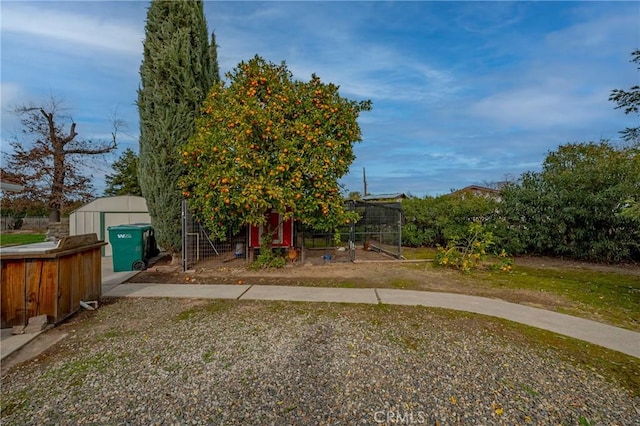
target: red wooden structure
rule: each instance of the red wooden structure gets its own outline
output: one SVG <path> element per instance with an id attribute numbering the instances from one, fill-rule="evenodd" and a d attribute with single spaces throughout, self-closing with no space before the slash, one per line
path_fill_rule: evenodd
<path id="1" fill-rule="evenodd" d="M 267 228 L 274 229 L 271 245 L 274 248 L 289 248 L 294 246 L 293 220 L 289 219 L 285 220 L 279 212 L 272 211 L 269 215 Z M 265 226 L 258 227 L 256 226 L 251 226 L 249 230 L 249 244 L 251 249 L 259 248 L 261 245 L 262 239 L 265 232 Z"/>

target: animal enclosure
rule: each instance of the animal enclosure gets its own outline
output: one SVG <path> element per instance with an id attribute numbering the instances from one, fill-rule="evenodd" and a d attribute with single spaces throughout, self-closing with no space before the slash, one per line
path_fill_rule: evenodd
<path id="1" fill-rule="evenodd" d="M 279 237 L 273 239 L 279 244 L 274 244 L 274 248 L 285 252 L 290 246 L 299 253 L 296 260 L 302 260 L 321 257 L 327 255 L 326 260 L 354 261 L 361 257 L 366 257 L 369 261 L 371 256 L 365 256 L 364 252 L 379 252 L 381 260 L 389 256 L 396 258 L 402 258 L 401 233 L 403 217 L 400 202 L 390 203 L 359 201 L 348 201 L 345 207 L 360 214 L 358 221 L 337 229 L 335 233 L 318 232 L 304 227 L 299 223 L 283 222 L 280 226 Z M 242 258 L 246 263 L 252 259 L 251 252 L 259 244 L 257 227 L 244 228 L 237 234 L 228 234 L 226 241 L 220 241 L 210 238 L 210 233 L 193 215 L 188 209 L 186 201 L 182 203 L 182 264 L 184 270 L 192 269 L 216 259 L 223 263 Z M 278 216 L 271 213 L 270 218 Z"/>
<path id="2" fill-rule="evenodd" d="M 354 210 L 359 214 L 360 218 L 357 222 L 351 225 L 349 229 L 349 239 L 352 256 L 352 260 L 356 260 L 356 253 L 354 249 L 357 246 L 361 246 L 367 251 L 371 250 L 381 252 L 397 258 L 402 258 L 402 230 L 403 216 L 400 202 L 392 202 L 390 203 L 353 200 L 348 202 L 350 210 Z"/>

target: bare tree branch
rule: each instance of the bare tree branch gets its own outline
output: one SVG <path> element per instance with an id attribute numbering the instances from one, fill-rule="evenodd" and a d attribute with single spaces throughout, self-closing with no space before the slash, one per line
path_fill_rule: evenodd
<path id="1" fill-rule="evenodd" d="M 94 155 L 105 154 L 110 152 L 116 148 L 115 139 L 114 135 L 114 142 L 108 146 L 104 148 L 91 150 L 92 149 L 74 149 L 64 150 L 64 154 L 73 154 L 90 155 Z"/>
<path id="2" fill-rule="evenodd" d="M 50 104 L 38 106 L 25 105 L 14 108 L 14 113 L 20 117 L 23 128 L 21 133 L 34 139 L 23 141 L 17 140 L 11 143 L 14 153 L 8 156 L 8 169 L 21 174 L 24 178 L 26 187 L 32 192 L 31 198 L 47 202 L 51 221 L 59 221 L 62 208 L 66 204 L 81 201 L 91 196 L 92 188 L 90 178 L 83 176 L 80 169 L 84 163 L 81 157 L 104 154 L 116 149 L 117 129 L 121 123 L 115 123 L 111 143 L 100 143 L 98 147 L 92 148 L 92 141 L 78 140 L 77 123 L 69 116 L 61 113 L 60 102 L 52 97 Z M 69 123 L 68 132 L 63 128 Z"/>

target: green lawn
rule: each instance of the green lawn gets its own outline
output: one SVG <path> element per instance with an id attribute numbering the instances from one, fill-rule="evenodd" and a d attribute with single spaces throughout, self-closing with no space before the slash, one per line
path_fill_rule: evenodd
<path id="1" fill-rule="evenodd" d="M 487 270 L 473 271 L 469 274 L 459 276 L 462 282 L 484 285 L 496 288 L 531 290 L 559 295 L 576 305 L 576 309 L 558 308 L 568 314 L 584 316 L 584 312 L 616 325 L 634 330 L 640 330 L 640 274 L 631 271 L 609 272 L 601 271 L 596 268 L 524 266 L 518 264 L 518 258 L 515 257 L 513 269 L 510 273 Z M 433 248 L 403 248 L 403 255 L 408 259 L 433 259 L 437 251 Z M 410 288 L 409 284 L 404 288 Z"/>
<path id="2" fill-rule="evenodd" d="M 526 266 L 518 266 L 516 258 L 514 269 L 511 273 L 506 273 L 483 271 L 474 272 L 470 275 L 476 280 L 494 287 L 532 290 L 560 295 L 579 306 L 579 311 L 589 312 L 622 327 L 638 330 L 640 326 L 640 274 L 606 272 L 589 269 L 559 268 L 537 268 Z M 578 314 L 566 308 L 566 314 Z"/>
<path id="3" fill-rule="evenodd" d="M 0 235 L 0 246 L 4 247 L 6 246 L 10 246 L 28 244 L 40 242 L 45 242 L 45 234 L 41 233 L 34 233 L 32 234 L 4 234 Z"/>
<path id="4" fill-rule="evenodd" d="M 402 247 L 402 254 L 406 259 L 411 260 L 424 260 L 433 259 L 437 252 L 437 248 L 427 247 L 419 247 L 415 248 L 411 247 Z"/>

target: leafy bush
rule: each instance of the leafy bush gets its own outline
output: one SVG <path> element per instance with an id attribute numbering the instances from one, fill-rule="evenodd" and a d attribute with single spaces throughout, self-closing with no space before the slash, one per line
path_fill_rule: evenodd
<path id="1" fill-rule="evenodd" d="M 431 229 L 419 228 L 417 224 L 413 223 L 407 223 L 402 229 L 402 245 L 410 247 L 420 247 L 428 245 L 434 240 L 435 236 L 435 232 Z"/>
<path id="2" fill-rule="evenodd" d="M 405 225 L 402 230 L 403 238 L 403 245 L 415 247 L 422 246 L 429 246 L 446 245 L 449 240 L 455 236 L 465 234 L 470 222 L 477 221 L 484 223 L 494 223 L 499 204 L 497 200 L 487 197 L 462 194 L 448 194 L 439 197 L 411 198 L 403 201 L 403 212 L 405 219 Z"/>
<path id="3" fill-rule="evenodd" d="M 497 261 L 490 265 L 492 270 L 498 271 L 511 272 L 513 265 L 513 259 L 507 256 L 507 252 L 503 249 L 497 258 Z"/>
<path id="4" fill-rule="evenodd" d="M 403 244 L 407 246 L 445 246 L 450 250 L 450 242 L 467 233 L 470 221 L 481 221 L 485 231 L 490 232 L 495 245 L 513 254 L 538 254 L 613 263 L 640 260 L 640 143 L 619 147 L 606 141 L 566 144 L 547 155 L 540 172 L 527 172 L 522 174 L 517 183 L 511 183 L 501 189 L 500 200 L 485 197 L 450 194 L 438 197 L 411 198 L 402 202 L 406 222 L 403 231 Z M 453 251 L 443 259 L 456 262 Z"/>
<path id="5" fill-rule="evenodd" d="M 495 247 L 495 241 L 492 232 L 488 231 L 484 225 L 477 220 L 469 225 L 467 230 L 463 236 L 452 236 L 445 247 L 439 246 L 434 261 L 436 265 L 445 266 L 455 268 L 467 273 L 473 270 L 487 266 L 494 270 L 503 271 L 511 271 L 512 267 L 512 261 L 507 255 L 506 251 L 502 249 L 495 262 L 487 262 L 487 257 L 490 249 Z"/>
<path id="6" fill-rule="evenodd" d="M 467 233 L 463 237 L 456 236 L 452 236 L 445 248 L 438 245 L 438 250 L 434 260 L 437 265 L 453 267 L 468 273 L 471 269 L 475 269 L 486 259 L 486 251 L 493 243 L 491 233 L 485 231 L 480 223 L 476 222 L 470 224 Z"/>
<path id="7" fill-rule="evenodd" d="M 268 247 L 261 247 L 260 252 L 258 256 L 254 262 L 248 268 L 256 270 L 261 269 L 278 269 L 283 267 L 286 265 L 286 261 L 284 257 L 279 254 L 274 253 L 274 251 Z"/>
<path id="8" fill-rule="evenodd" d="M 530 172 L 523 174 L 518 183 L 510 185 L 503 189 L 501 211 L 511 231 L 511 239 L 521 246 L 512 251 L 608 262 L 640 260 L 640 219 L 634 209 L 634 202 L 640 198 L 640 146 L 616 147 L 605 141 L 594 143 L 567 144 L 548 154 L 540 173 Z"/>

